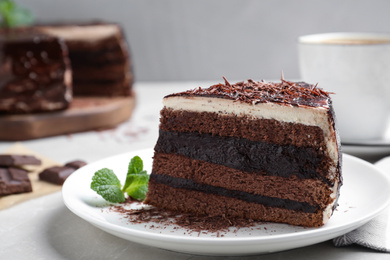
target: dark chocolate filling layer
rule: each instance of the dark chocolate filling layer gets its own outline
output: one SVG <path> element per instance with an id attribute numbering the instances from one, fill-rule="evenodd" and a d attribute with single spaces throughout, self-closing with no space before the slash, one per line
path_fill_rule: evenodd
<path id="1" fill-rule="evenodd" d="M 274 207 L 283 208 L 291 210 L 300 211 L 307 213 L 313 213 L 317 211 L 318 206 L 314 206 L 304 202 L 300 202 L 291 200 L 257 195 L 252 194 L 241 191 L 229 190 L 224 188 L 207 185 L 203 185 L 195 182 L 189 179 L 176 178 L 171 176 L 165 175 L 160 175 L 153 172 L 150 177 L 151 181 L 154 181 L 155 183 L 164 184 L 174 188 L 194 190 L 210 194 L 214 194 L 227 197 L 236 198 L 244 201 L 262 204 L 269 207 Z"/>
<path id="2" fill-rule="evenodd" d="M 209 134 L 170 132 L 160 130 L 159 138 L 155 147 L 156 152 L 179 154 L 194 159 L 208 162 L 233 168 L 239 170 L 256 173 L 266 172 L 268 175 L 286 177 L 293 175 L 305 179 L 310 178 L 319 179 L 325 182 L 329 182 L 316 171 L 316 167 L 324 160 L 323 155 L 319 155 L 314 148 L 307 148 L 288 145 L 281 146 L 264 142 L 252 141 L 243 138 L 229 137 L 213 136 Z"/>

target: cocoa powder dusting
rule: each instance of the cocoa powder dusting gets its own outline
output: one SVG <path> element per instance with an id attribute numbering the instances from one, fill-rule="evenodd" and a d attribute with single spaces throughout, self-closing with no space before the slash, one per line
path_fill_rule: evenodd
<path id="1" fill-rule="evenodd" d="M 121 214 L 121 216 L 128 219 L 131 224 L 147 224 L 154 223 L 159 224 L 160 228 L 164 230 L 166 225 L 176 225 L 187 230 L 188 235 L 195 232 L 199 234 L 216 233 L 217 238 L 225 236 L 220 232 L 228 232 L 233 230 L 233 233 L 237 233 L 240 228 L 252 227 L 261 222 L 240 218 L 227 218 L 223 216 L 210 217 L 208 216 L 198 216 L 187 213 L 176 212 L 164 209 L 160 209 L 152 206 L 146 208 L 136 209 L 127 209 L 123 206 L 141 205 L 141 202 L 128 198 L 125 202 L 120 205 L 115 205 L 110 207 L 110 211 L 116 212 Z M 154 225 L 151 225 L 150 228 L 158 228 Z"/>

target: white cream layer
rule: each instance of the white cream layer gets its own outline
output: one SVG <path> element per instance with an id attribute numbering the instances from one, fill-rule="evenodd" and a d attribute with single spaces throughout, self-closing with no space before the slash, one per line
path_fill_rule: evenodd
<path id="1" fill-rule="evenodd" d="M 163 103 L 166 108 L 170 108 L 176 110 L 184 110 L 196 112 L 212 112 L 217 113 L 223 116 L 235 115 L 238 116 L 248 116 L 254 119 L 274 119 L 278 121 L 290 123 L 296 123 L 313 126 L 318 126 L 323 130 L 327 147 L 327 153 L 334 163 L 335 168 L 337 166 L 338 158 L 338 149 L 335 131 L 330 123 L 330 121 L 327 108 L 319 107 L 300 107 L 275 103 L 259 103 L 254 105 L 246 103 L 222 98 L 200 97 L 173 96 L 164 98 Z M 335 178 L 334 174 L 328 177 L 332 180 Z M 331 172 L 335 172 L 333 168 Z"/>
<path id="2" fill-rule="evenodd" d="M 45 26 L 39 27 L 39 31 L 40 30 L 45 33 L 58 37 L 62 38 L 68 41 L 77 40 L 82 40 L 91 42 L 107 38 L 112 36 L 118 34 L 119 31 L 117 26 L 113 24 L 105 24 L 103 25 L 90 25 L 76 26 L 74 25 L 70 26 L 64 25 L 66 26 Z"/>

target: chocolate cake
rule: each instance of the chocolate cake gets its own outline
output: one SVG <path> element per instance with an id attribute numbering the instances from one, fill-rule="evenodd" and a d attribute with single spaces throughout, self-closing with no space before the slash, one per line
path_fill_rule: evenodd
<path id="1" fill-rule="evenodd" d="M 335 118 L 329 94 L 316 86 L 301 82 L 290 82 L 282 79 L 281 83 L 257 82 L 252 80 L 231 84 L 226 79 L 224 84 L 218 84 L 205 89 L 197 89 L 166 96 L 163 101 L 164 105 L 161 114 L 159 136 L 155 149 L 152 172 L 150 177 L 149 188 L 145 202 L 157 207 L 199 215 L 235 217 L 313 227 L 323 226 L 331 216 L 336 206 L 340 187 L 342 183 L 340 143 L 335 126 Z"/>
<path id="2" fill-rule="evenodd" d="M 130 96 L 133 81 L 133 77 L 127 45 L 122 30 L 118 24 L 97 22 L 85 24 L 62 24 L 42 25 L 13 29 L 0 29 L 0 112 L 13 113 L 31 113 L 66 109 L 69 105 L 73 96 L 95 96 L 99 97 Z"/>
<path id="3" fill-rule="evenodd" d="M 59 38 L 37 32 L 32 30 L 22 29 L 16 29 L 14 30 L 1 30 L 0 37 L 0 112 L 23 113 L 27 113 L 58 110 L 67 108 L 72 99 L 71 76 L 71 72 L 66 44 Z"/>
<path id="4" fill-rule="evenodd" d="M 133 81 L 133 77 L 127 45 L 122 30 L 119 25 L 112 23 L 94 22 L 96 23 L 76 24 L 60 24 L 37 26 L 38 30 L 46 34 L 58 37 L 64 40 L 68 48 L 73 72 L 73 92 L 75 96 L 129 96 Z"/>

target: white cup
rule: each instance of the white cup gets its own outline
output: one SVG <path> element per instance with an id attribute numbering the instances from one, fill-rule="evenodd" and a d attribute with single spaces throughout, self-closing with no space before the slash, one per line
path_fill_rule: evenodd
<path id="1" fill-rule="evenodd" d="M 342 142 L 351 142 L 373 140 L 382 140 L 386 128 L 390 105 L 390 34 L 366 33 L 327 33 L 301 36 L 298 43 L 301 79 L 309 83 L 315 84 L 327 91 L 336 93 L 332 96 L 338 127 Z"/>

